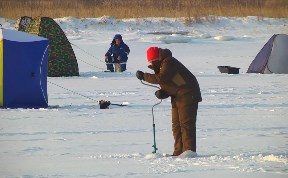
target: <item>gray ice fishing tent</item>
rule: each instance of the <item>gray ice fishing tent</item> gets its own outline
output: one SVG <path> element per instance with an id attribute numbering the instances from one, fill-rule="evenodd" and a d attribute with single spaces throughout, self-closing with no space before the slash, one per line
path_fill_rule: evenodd
<path id="1" fill-rule="evenodd" d="M 273 73 L 280 74 L 288 74 L 288 35 L 284 34 L 274 34 L 269 40 L 260 51 L 250 65 L 247 71 L 247 73 L 256 73 L 269 74 Z"/>

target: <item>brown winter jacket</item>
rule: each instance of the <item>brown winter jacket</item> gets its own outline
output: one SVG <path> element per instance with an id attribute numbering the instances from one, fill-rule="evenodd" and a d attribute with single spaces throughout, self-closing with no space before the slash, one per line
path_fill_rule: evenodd
<path id="1" fill-rule="evenodd" d="M 181 107 L 190 104 L 190 103 L 201 102 L 202 100 L 200 89 L 198 82 L 195 76 L 180 62 L 172 56 L 172 52 L 168 49 L 163 49 L 159 48 L 160 72 L 157 74 L 144 73 L 144 81 L 154 84 L 159 84 L 161 88 L 167 92 L 171 97 L 172 106 L 174 102 L 177 104 L 177 107 Z"/>

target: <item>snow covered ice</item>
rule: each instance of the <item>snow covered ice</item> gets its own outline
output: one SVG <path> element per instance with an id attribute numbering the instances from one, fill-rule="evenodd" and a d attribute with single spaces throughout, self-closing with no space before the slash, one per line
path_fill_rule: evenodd
<path id="1" fill-rule="evenodd" d="M 263 46 L 273 34 L 282 33 L 288 34 L 288 19 L 276 19 L 266 18 L 259 20 L 255 17 L 237 18 L 229 17 L 216 17 L 215 21 L 198 24 L 185 24 L 185 19 L 163 18 L 125 19 L 120 20 L 105 16 L 98 18 L 88 18 L 80 19 L 69 17 L 55 19 L 64 31 L 71 43 L 79 63 L 80 77 L 48 78 L 48 88 L 49 106 L 59 105 L 59 108 L 41 109 L 0 109 L 0 176 L 9 178 L 22 177 L 28 178 L 45 177 L 146 177 L 247 177 L 287 178 L 288 172 L 288 128 L 287 124 L 288 100 L 288 76 L 280 74 L 263 75 L 246 73 L 251 62 Z M 177 158 L 164 156 L 173 152 L 173 140 L 171 128 L 171 108 L 169 98 L 154 108 L 156 130 L 157 154 L 152 155 L 153 135 L 151 107 L 159 101 L 154 95 L 156 89 L 141 84 L 135 76 L 136 70 L 151 71 L 147 68 L 146 49 L 152 45 L 170 49 L 174 56 L 196 75 L 200 85 L 203 99 L 199 106 L 197 122 L 197 158 Z M 120 33 L 131 50 L 126 73 L 104 73 L 105 67 L 104 56 L 115 33 Z M 240 67 L 240 74 L 230 75 L 220 73 L 217 66 L 227 66 Z M 95 101 L 103 99 L 118 104 L 129 104 L 125 107 L 113 106 L 108 109 L 100 109 Z M 15 21 L 0 18 L 1 27 L 13 29 Z M 50 83 L 57 84 L 81 94 L 80 96 Z M 82 95 L 96 100 L 85 99 Z M 160 39 L 170 40 L 168 43 Z"/>

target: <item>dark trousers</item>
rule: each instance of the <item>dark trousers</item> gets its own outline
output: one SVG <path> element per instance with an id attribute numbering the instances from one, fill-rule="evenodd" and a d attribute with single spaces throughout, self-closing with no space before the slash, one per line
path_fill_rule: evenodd
<path id="1" fill-rule="evenodd" d="M 198 101 L 197 103 L 193 103 L 180 108 L 174 107 L 172 109 L 172 128 L 174 139 L 174 150 L 173 155 L 179 155 L 185 151 L 190 150 L 194 152 L 196 152 L 196 121 L 198 106 Z"/>
<path id="2" fill-rule="evenodd" d="M 106 63 L 107 69 L 108 70 L 111 72 L 114 72 L 114 68 L 113 63 Z"/>

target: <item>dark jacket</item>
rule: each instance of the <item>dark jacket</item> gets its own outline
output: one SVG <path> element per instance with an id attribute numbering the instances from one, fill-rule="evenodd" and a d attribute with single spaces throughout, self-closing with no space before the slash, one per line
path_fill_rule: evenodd
<path id="1" fill-rule="evenodd" d="M 171 51 L 168 49 L 159 49 L 160 61 L 160 71 L 158 74 L 154 74 L 144 73 L 144 81 L 154 84 L 159 84 L 161 88 L 167 92 L 171 97 L 171 102 L 176 102 L 179 107 L 184 106 L 191 103 L 197 102 L 201 102 L 202 100 L 200 89 L 198 82 L 196 78 L 183 64 L 173 57 Z"/>
<path id="2" fill-rule="evenodd" d="M 119 46 L 115 44 L 115 40 L 113 38 L 113 40 L 110 47 L 105 55 L 106 56 L 113 56 L 114 60 L 111 62 L 116 63 L 127 62 L 128 58 L 128 54 L 130 53 L 130 49 L 129 49 L 128 45 L 126 45 L 121 39 L 121 42 Z M 118 56 L 122 57 L 121 58 L 121 59 L 119 62 L 117 59 Z"/>

